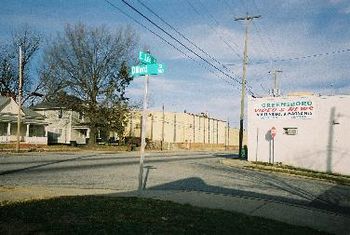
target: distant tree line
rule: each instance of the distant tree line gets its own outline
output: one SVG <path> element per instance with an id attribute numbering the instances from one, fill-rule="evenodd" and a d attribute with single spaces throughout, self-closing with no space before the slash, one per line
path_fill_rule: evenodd
<path id="1" fill-rule="evenodd" d="M 123 133 L 130 100 L 124 94 L 132 79 L 128 72 L 129 64 L 133 61 L 138 40 L 135 31 L 128 27 L 121 27 L 112 32 L 104 26 L 92 27 L 80 23 L 75 25 L 66 25 L 63 33 L 59 33 L 43 47 L 43 36 L 33 30 L 28 25 L 13 32 L 11 43 L 0 44 L 0 95 L 10 95 L 15 98 L 18 94 L 19 66 L 18 48 L 22 46 L 23 56 L 22 62 L 23 92 L 23 103 L 27 106 L 38 100 L 59 103 L 68 109 L 83 113 L 91 130 L 89 144 L 95 144 L 97 131 L 102 130 L 106 132 L 115 131 L 119 134 Z M 34 67 L 29 65 L 39 57 L 41 61 L 36 69 L 38 79 L 33 78 L 34 71 L 29 70 Z"/>

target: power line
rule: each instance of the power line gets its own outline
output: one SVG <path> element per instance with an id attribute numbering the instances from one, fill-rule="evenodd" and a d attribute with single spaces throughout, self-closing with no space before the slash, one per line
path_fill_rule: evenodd
<path id="1" fill-rule="evenodd" d="M 216 34 L 224 43 L 225 45 L 233 51 L 235 55 L 242 59 L 242 56 L 237 52 L 235 48 L 234 48 L 223 38 L 221 33 L 209 24 L 208 25 Z M 199 2 L 204 10 L 205 10 L 212 20 L 213 21 L 214 21 L 217 26 L 220 26 L 219 22 L 218 22 L 208 10 L 203 4 L 200 0 Z M 190 1 L 186 0 L 186 1 L 190 6 L 197 14 L 203 18 L 205 18 L 198 10 Z M 235 46 L 239 48 L 239 47 L 236 43 L 232 41 L 232 42 Z"/>
<path id="2" fill-rule="evenodd" d="M 273 60 L 272 58 L 272 54 L 271 52 L 268 48 L 266 43 L 265 42 L 265 41 L 262 36 L 262 34 L 255 23 L 253 22 L 252 22 L 255 29 L 262 44 L 263 48 L 268 56 L 269 60 L 271 64 L 272 67 Z"/>
<path id="3" fill-rule="evenodd" d="M 238 79 L 235 78 L 223 71 L 215 65 L 210 62 L 206 59 L 201 56 L 183 43 L 176 38 L 150 19 L 145 15 L 137 9 L 130 4 L 124 0 L 122 0 L 122 2 L 134 11 L 140 15 L 144 18 L 149 22 L 160 30 L 178 43 L 192 53 L 205 62 L 209 65 L 214 68 L 221 73 L 227 77 L 239 83 Z"/>
<path id="4" fill-rule="evenodd" d="M 146 29 L 161 40 L 172 47 L 179 52 L 191 60 L 195 62 L 200 66 L 208 71 L 213 74 L 220 79 L 221 79 L 228 84 L 233 86 L 235 88 L 239 89 L 236 85 L 228 81 L 223 77 L 221 77 L 218 75 L 212 70 L 196 60 L 178 48 L 174 45 L 158 34 L 140 22 L 128 14 L 126 13 L 120 8 L 114 4 L 109 1 L 110 0 L 105 0 L 109 5 L 116 9 L 124 15 L 133 21 L 137 24 Z"/>
<path id="5" fill-rule="evenodd" d="M 223 64 L 214 57 L 212 56 L 194 43 L 183 34 L 176 29 L 176 28 L 171 25 L 165 20 L 150 8 L 146 5 L 140 0 L 136 0 L 144 7 L 159 19 L 165 24 L 173 30 L 189 43 L 197 49 L 199 50 L 217 63 L 221 65 L 224 68 L 230 72 L 232 73 L 234 73 L 230 70 Z"/>
<path id="6" fill-rule="evenodd" d="M 238 52 L 237 54 L 236 50 L 229 45 L 226 40 L 221 37 L 221 33 L 220 33 L 213 27 L 210 24 L 208 25 L 220 38 L 238 57 L 242 59 L 242 57 Z M 199 2 L 202 7 L 212 19 L 218 27 L 219 26 L 220 26 L 219 22 L 215 19 L 209 11 L 203 4 L 200 0 Z M 190 1 L 186 0 L 186 1 L 188 4 L 192 9 L 195 12 L 200 16 L 204 18 L 202 14 L 199 11 Z M 251 90 L 253 89 L 252 86 L 248 85 L 247 86 L 247 90 L 250 95 L 255 96 L 254 92 Z M 232 43 L 238 47 L 239 47 L 236 43 L 232 42 Z M 225 1 L 225 2 L 227 5 L 229 4 Z M 236 65 L 231 63 L 230 65 Z M 241 77 L 240 78 L 241 80 Z M 240 83 L 241 85 L 241 82 Z"/>
<path id="7" fill-rule="evenodd" d="M 247 12 L 249 12 L 249 8 L 247 4 L 246 5 L 246 1 L 242 0 L 239 1 L 242 8 L 244 10 Z M 252 50 L 256 51 L 258 49 L 256 48 L 252 48 Z M 251 61 L 251 59 L 248 55 L 248 61 Z M 233 8 L 234 10 L 235 8 L 232 2 L 231 1 Z M 261 37 L 258 35 L 259 36 L 261 41 L 262 41 Z M 255 7 L 256 5 L 256 4 L 254 1 Z M 256 6 L 257 11 L 258 11 L 257 7 Z M 258 51 L 262 52 L 259 50 L 258 50 Z M 249 64 L 251 64 L 250 62 Z M 254 22 L 253 23 L 254 25 Z"/>
<path id="8" fill-rule="evenodd" d="M 191 60 L 195 61 L 194 59 L 178 48 L 161 36 L 143 24 L 138 21 L 137 20 L 126 13 L 117 6 L 109 1 L 110 0 L 105 0 L 107 3 L 116 9 L 124 15 L 129 18 L 136 23 L 146 29 L 154 35 L 172 47 L 179 52 L 184 55 Z"/>
<path id="9" fill-rule="evenodd" d="M 312 59 L 325 56 L 334 56 L 338 54 L 346 53 L 350 52 L 350 48 L 345 48 L 347 49 L 340 49 L 329 52 L 315 54 L 298 57 L 288 58 L 274 59 L 271 61 L 276 62 L 283 62 L 294 61 L 303 60 Z M 269 62 L 263 61 L 258 61 L 254 63 L 251 64 L 262 64 L 267 63 Z"/>
<path id="10" fill-rule="evenodd" d="M 268 35 L 270 34 L 266 34 L 267 42 L 269 42 L 270 43 L 270 47 L 269 46 L 268 48 L 268 43 L 265 43 L 264 37 L 264 31 L 261 24 L 259 25 L 262 29 L 261 31 L 258 26 L 258 25 L 253 22 L 253 24 L 263 45 L 265 50 L 266 50 L 268 55 L 269 55 L 269 59 L 271 64 L 271 67 L 273 67 L 273 62 L 272 58 L 277 56 L 276 55 L 274 48 L 274 45 L 270 36 Z M 258 14 L 260 11 L 260 10 L 257 5 L 255 0 L 252 0 L 254 6 Z M 270 48 L 271 46 L 272 50 L 270 50 Z"/>

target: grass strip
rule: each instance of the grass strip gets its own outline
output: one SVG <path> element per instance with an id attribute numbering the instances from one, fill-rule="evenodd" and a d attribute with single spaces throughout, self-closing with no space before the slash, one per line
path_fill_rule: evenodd
<path id="1" fill-rule="evenodd" d="M 0 206 L 0 234 L 185 234 L 290 234 L 324 234 L 318 231 L 304 227 L 295 226 L 271 220 L 222 210 L 202 208 L 170 202 L 151 199 L 93 196 L 79 196 L 75 197 L 64 197 L 42 200 L 8 203 Z"/>
<path id="2" fill-rule="evenodd" d="M 262 170 L 279 172 L 296 175 L 304 176 L 313 178 L 326 180 L 332 182 L 345 185 L 350 185 L 350 176 L 343 175 L 331 173 L 321 172 L 306 169 L 302 168 L 299 168 L 291 166 L 278 164 L 273 164 L 262 162 L 252 162 L 252 164 L 245 166 L 244 167 L 244 168 L 253 169 L 257 169 Z"/>

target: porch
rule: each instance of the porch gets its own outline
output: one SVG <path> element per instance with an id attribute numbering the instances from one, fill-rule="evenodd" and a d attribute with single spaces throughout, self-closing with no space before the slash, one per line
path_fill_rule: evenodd
<path id="1" fill-rule="evenodd" d="M 25 123 L 21 123 L 20 128 L 20 142 L 22 143 L 35 144 L 47 144 L 47 133 L 46 128 L 45 126 L 41 124 Z M 0 143 L 7 143 L 16 142 L 17 140 L 17 123 L 13 122 L 0 122 Z"/>

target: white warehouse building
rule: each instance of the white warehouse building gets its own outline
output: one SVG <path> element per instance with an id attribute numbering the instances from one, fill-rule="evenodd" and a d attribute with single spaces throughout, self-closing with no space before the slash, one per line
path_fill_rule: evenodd
<path id="1" fill-rule="evenodd" d="M 273 163 L 281 163 L 287 165 L 319 171 L 350 175 L 350 99 L 350 95 L 328 96 L 305 95 L 305 96 L 268 97 L 260 98 L 249 98 L 248 103 L 248 144 L 249 150 L 248 161 L 259 161 Z M 271 134 L 275 135 L 273 139 Z"/>
<path id="2" fill-rule="evenodd" d="M 170 112 L 152 111 L 147 112 L 146 138 L 147 138 L 154 143 L 164 143 L 166 149 L 170 149 L 174 146 L 179 145 L 183 145 L 187 148 L 193 148 L 206 146 L 225 147 L 225 149 L 235 149 L 238 145 L 238 129 L 230 127 L 228 122 L 207 115 L 203 113 L 199 114 Z M 141 111 L 132 111 L 125 130 L 125 137 L 141 137 Z M 246 144 L 246 135 L 244 131 L 244 144 Z"/>

